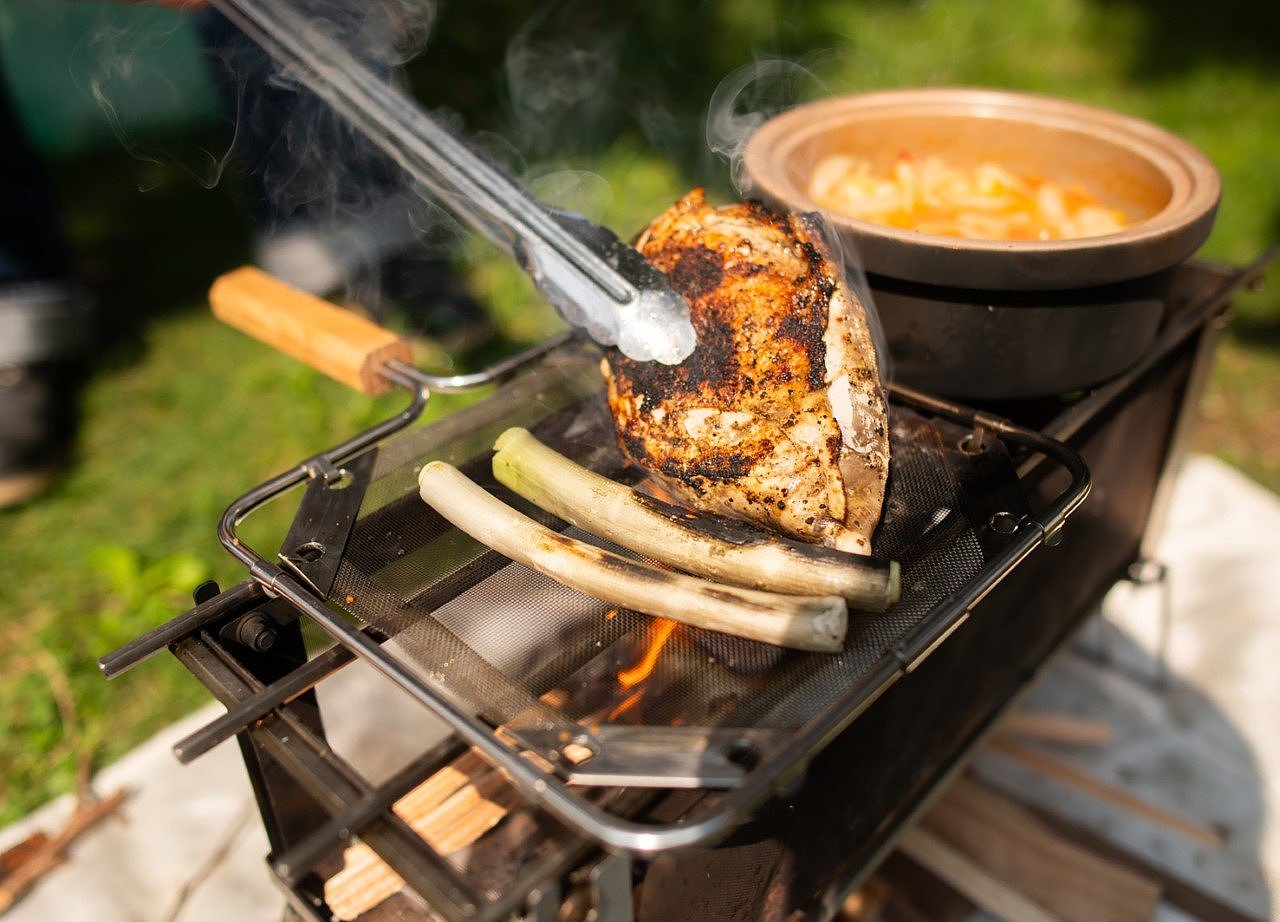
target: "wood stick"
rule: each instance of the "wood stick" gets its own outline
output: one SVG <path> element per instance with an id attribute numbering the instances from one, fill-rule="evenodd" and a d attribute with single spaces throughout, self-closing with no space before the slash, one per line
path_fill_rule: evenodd
<path id="1" fill-rule="evenodd" d="M 1023 804 L 1025 808 L 1049 828 L 1065 839 L 1107 860 L 1157 882 L 1162 888 L 1162 902 L 1181 910 L 1194 919 L 1212 919 L 1216 922 L 1259 922 L 1258 917 L 1247 915 L 1164 868 L 1137 854 L 1119 846 L 1095 832 L 1033 804 Z"/>
<path id="2" fill-rule="evenodd" d="M 1109 744 L 1112 738 L 1111 726 L 1106 721 L 1059 713 L 1015 712 L 1003 718 L 994 729 L 994 734 L 1001 737 L 1015 737 L 1065 745 L 1102 746 Z"/>
<path id="3" fill-rule="evenodd" d="M 20 867 L 37 854 L 46 846 L 49 840 L 47 835 L 42 832 L 35 832 L 0 854 L 0 881 L 4 880 L 8 875 Z"/>
<path id="4" fill-rule="evenodd" d="M 489 770 L 489 766 L 475 750 L 469 750 L 438 771 L 398 800 L 393 806 L 395 812 L 412 825 L 416 818 L 426 815 L 467 785 Z"/>
<path id="5" fill-rule="evenodd" d="M 992 875 L 985 869 L 926 829 L 916 826 L 906 831 L 898 840 L 897 847 L 902 853 L 931 872 L 982 908 L 998 918 L 1012 922 L 1055 922 L 1058 918 L 1025 895 Z"/>
<path id="6" fill-rule="evenodd" d="M 1070 922 L 1143 922 L 1151 917 L 1162 894 L 1158 883 L 1058 836 L 1018 802 L 970 778 L 960 778 L 935 803 L 921 821 L 923 825 L 994 875 Z"/>
<path id="7" fill-rule="evenodd" d="M 1107 803 L 1182 835 L 1195 842 L 1210 848 L 1220 848 L 1223 843 L 1223 836 L 1219 831 L 1173 812 L 1096 777 L 1074 765 L 1033 748 L 1007 739 L 993 738 L 987 742 L 987 749 L 1054 780 L 1090 794 Z"/>
<path id="8" fill-rule="evenodd" d="M 877 922 L 890 898 L 892 887 L 879 873 L 872 875 L 858 890 L 846 897 L 841 906 L 839 918 L 842 922 Z"/>
<path id="9" fill-rule="evenodd" d="M 64 852 L 83 834 L 103 819 L 115 812 L 126 798 L 127 792 L 121 789 L 103 798 L 78 802 L 75 810 L 69 818 L 65 827 L 55 836 L 30 854 L 23 863 L 0 881 L 0 913 L 7 911 L 19 897 L 62 861 Z"/>
<path id="10" fill-rule="evenodd" d="M 440 855 L 452 854 L 472 844 L 500 822 L 519 802 L 519 796 L 498 771 L 491 768 L 477 752 L 470 750 L 434 774 L 393 804 L 393 810 Z M 369 845 L 358 843 L 343 850 L 344 868 L 325 882 L 325 900 L 338 919 L 354 919 L 400 890 L 405 885 L 403 880 Z"/>
<path id="11" fill-rule="evenodd" d="M 410 824 L 428 843 L 434 850 L 443 855 L 451 854 L 475 842 L 519 803 L 518 797 L 502 775 L 491 769 L 462 788 L 433 810 L 409 820 Z"/>
<path id="12" fill-rule="evenodd" d="M 326 902 L 335 919 L 351 922 L 404 888 L 404 880 L 381 860 L 371 864 L 358 874 L 350 874 L 345 870 L 326 881 L 324 893 Z"/>

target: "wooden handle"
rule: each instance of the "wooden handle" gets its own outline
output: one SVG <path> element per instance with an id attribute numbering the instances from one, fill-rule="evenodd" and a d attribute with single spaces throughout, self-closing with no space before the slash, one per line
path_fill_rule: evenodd
<path id="1" fill-rule="evenodd" d="M 391 359 L 411 360 L 410 344 L 395 334 L 326 301 L 296 289 L 254 267 L 244 267 L 220 276 L 210 289 L 209 298 L 214 315 L 223 322 L 365 394 L 375 396 L 388 392 L 392 385 L 377 372 L 381 365 Z"/>

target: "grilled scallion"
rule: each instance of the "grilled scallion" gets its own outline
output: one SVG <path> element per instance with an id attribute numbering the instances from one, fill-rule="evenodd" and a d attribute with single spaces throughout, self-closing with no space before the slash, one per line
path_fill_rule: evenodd
<path id="1" fill-rule="evenodd" d="M 494 476 L 508 488 L 547 511 L 588 532 L 680 570 L 735 585 L 798 595 L 839 595 L 860 610 L 882 611 L 899 598 L 899 565 L 768 535 L 718 518 L 700 516 L 653 499 L 583 467 L 545 445 L 523 428 L 510 428 L 495 441 Z"/>
<path id="2" fill-rule="evenodd" d="M 783 646 L 821 652 L 838 652 L 842 647 L 848 621 L 845 601 L 837 596 L 801 596 L 772 593 L 723 585 L 647 565 L 546 528 L 504 503 L 447 463 L 433 460 L 424 466 L 418 479 L 422 499 L 453 524 L 487 546 L 570 587 L 613 604 L 692 625 Z"/>

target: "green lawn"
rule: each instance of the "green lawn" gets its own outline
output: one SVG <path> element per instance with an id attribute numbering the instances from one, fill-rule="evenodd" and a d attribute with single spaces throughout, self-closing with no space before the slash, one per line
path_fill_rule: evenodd
<path id="1" fill-rule="evenodd" d="M 241 576 L 217 544 L 213 529 L 223 507 L 243 490 L 388 413 L 397 399 L 367 400 L 213 322 L 203 304 L 210 279 L 247 259 L 248 223 L 231 180 L 207 192 L 173 164 L 142 162 L 109 147 L 54 163 L 83 274 L 97 292 L 106 326 L 83 403 L 84 423 L 74 466 L 47 497 L 24 509 L 0 514 L 0 555 L 7 575 L 0 592 L 0 709 L 7 731 L 0 735 L 1 823 L 72 786 L 78 761 L 100 765 L 209 697 L 178 664 L 160 657 L 111 685 L 98 677 L 95 658 L 187 606 L 190 589 L 206 577 L 232 582 Z M 1274 179 L 1280 69 L 1266 44 L 1280 29 L 1273 7 L 1228 0 L 1208 14 L 1201 4 L 1098 0 L 810 3 L 736 0 L 704 4 L 682 17 L 638 3 L 564 23 L 547 16 L 523 37 L 524 50 L 549 62 L 576 60 L 555 43 L 574 42 L 618 63 L 585 94 L 566 93 L 539 119 L 520 118 L 529 91 L 508 95 L 500 78 L 505 43 L 530 14 L 533 4 L 508 5 L 501 23 L 446 4 L 436 34 L 451 46 L 412 69 L 415 88 L 466 113 L 468 122 L 514 140 L 530 163 L 591 171 L 543 176 L 543 190 L 576 180 L 576 196 L 626 236 L 696 181 L 728 195 L 727 169 L 704 151 L 701 114 L 721 78 L 739 66 L 777 54 L 804 63 L 809 73 L 769 87 L 791 97 L 892 86 L 966 84 L 1028 89 L 1105 105 L 1158 122 L 1188 137 L 1219 165 L 1226 185 L 1221 214 L 1204 255 L 1241 264 L 1280 238 L 1280 184 Z M 1204 405 L 1198 442 L 1273 489 L 1280 489 L 1280 277 L 1273 269 L 1267 289 L 1241 298 Z M 493 303 L 510 342 L 536 341 L 553 322 L 513 269 L 470 245 L 459 255 L 476 294 Z M 196 152 L 204 137 L 164 138 L 171 150 Z M 261 526 L 265 541 L 284 525 L 279 514 Z M 442 400 L 431 411 L 446 412 L 457 402 Z M 595 120 L 571 117 L 585 105 Z"/>

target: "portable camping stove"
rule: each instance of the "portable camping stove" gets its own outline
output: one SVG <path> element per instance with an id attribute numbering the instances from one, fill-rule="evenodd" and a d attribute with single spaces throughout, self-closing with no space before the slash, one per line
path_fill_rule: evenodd
<path id="1" fill-rule="evenodd" d="M 324 883 L 340 872 L 343 849 L 359 839 L 404 882 L 404 890 L 364 917 L 487 919 L 593 911 L 598 919 L 829 916 L 906 821 L 1115 582 L 1147 551 L 1142 535 L 1159 510 L 1230 296 L 1259 275 L 1266 260 L 1240 273 L 1191 263 L 1181 271 L 1161 342 L 1137 368 L 1077 400 L 1011 407 L 1036 428 L 899 388 L 892 395 L 894 469 L 878 550 L 903 562 L 903 599 L 883 614 L 855 614 L 843 653 L 801 653 L 681 626 L 657 648 L 650 618 L 589 599 L 486 550 L 436 516 L 416 495 L 416 471 L 430 458 L 446 459 L 516 506 L 488 469 L 495 434 L 515 424 L 596 471 L 622 476 L 593 350 L 562 337 L 477 376 L 435 379 L 393 359 L 379 373 L 412 393 L 412 404 L 395 417 L 253 489 L 229 508 L 218 529 L 224 545 L 248 568 L 250 578 L 222 592 L 205 586 L 193 609 L 101 660 L 111 678 L 167 646 L 229 710 L 175 747 L 183 762 L 236 735 L 271 843 L 270 867 L 299 914 L 328 920 Z M 315 687 L 355 660 L 389 678 L 388 693 L 423 704 L 447 729 L 383 780 L 371 782 L 327 742 Z M 502 805 L 495 819 L 453 851 L 435 849 L 391 807 L 462 758 L 488 779 L 483 801 Z M 296 516 L 275 563 L 242 542 L 235 529 L 251 511 L 300 487 Z M 497 385 L 487 399 L 427 426 L 413 427 L 431 390 Z M 1046 553 L 1090 488 L 1084 457 L 1103 487 L 1072 523 L 1072 541 Z M 335 643 L 308 651 L 303 628 L 318 628 Z"/>

